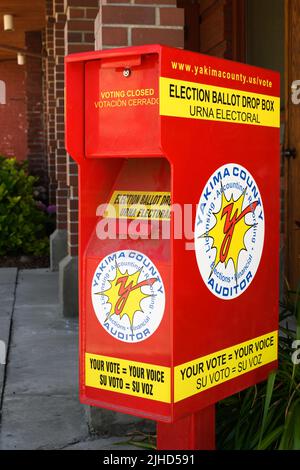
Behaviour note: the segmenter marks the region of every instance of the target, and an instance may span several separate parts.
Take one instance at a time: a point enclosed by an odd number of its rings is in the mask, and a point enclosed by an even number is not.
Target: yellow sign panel
[[[170,220],[170,216],[171,196],[169,192],[155,192],[133,191],[129,191],[115,190],[112,195],[104,215],[107,218],[131,219],[146,220]]]
[[[276,97],[232,89],[184,81],[162,77],[160,77],[160,115],[167,116],[196,119],[262,126],[280,128],[280,98]]]
[[[171,368],[116,358],[86,353],[85,356],[85,384],[90,387],[111,391],[124,394],[167,403],[171,403]]]
[[[228,348],[172,368],[161,366],[88,353],[85,354],[85,382],[87,386],[166,403],[171,403],[171,370],[174,375],[174,403],[178,402],[266,365],[277,360],[278,354],[278,332],[276,331]]]
[[[278,355],[277,351],[278,347],[278,332],[276,331],[265,335],[211,354],[178,366],[174,367],[174,402],[178,402],[182,400],[202,392],[263,366],[276,360]]]

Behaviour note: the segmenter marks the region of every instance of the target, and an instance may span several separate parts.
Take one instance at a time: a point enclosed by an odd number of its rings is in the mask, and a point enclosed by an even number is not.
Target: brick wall
[[[184,10],[176,7],[176,0],[99,0],[99,11],[95,23],[95,48],[100,49],[156,43],[177,47],[184,47]]]
[[[95,39],[94,32],[94,21],[98,12],[98,0],[64,0],[64,12],[66,16],[66,20],[64,32],[65,42],[65,55],[78,52],[93,51]],[[68,244],[68,250],[70,256],[78,256],[78,187],[77,166],[70,156],[67,154],[66,167],[66,172],[67,184],[69,189],[67,203]]]
[[[27,51],[40,55],[40,57],[27,56],[25,69],[26,83],[27,113],[27,121],[28,127],[27,140],[28,152],[29,170],[31,174],[36,175],[40,177],[40,183],[47,186],[48,182],[47,171],[47,160],[45,144],[44,123],[43,83],[42,66],[42,35],[40,31],[34,32],[25,32],[25,42]]]
[[[27,156],[27,123],[26,108],[25,85],[25,67],[17,65],[16,59],[0,62],[0,80],[4,81],[6,85],[6,104],[0,104],[0,155],[14,156],[19,160],[24,160]]]
[[[55,62],[54,81],[55,103],[55,141],[56,145],[55,150],[56,174],[57,185],[57,229],[67,230],[67,200],[68,190],[66,182],[66,154],[64,136],[64,56],[65,52],[64,45],[64,30],[66,19],[64,12],[64,0],[53,0],[54,12],[54,58]]]
[[[44,94],[45,100],[44,111],[45,115],[44,122],[46,134],[46,146],[48,158],[49,193],[49,200],[51,204],[56,204],[56,191],[57,187],[56,174],[56,157],[55,152],[56,148],[55,127],[55,89],[54,85],[55,69],[54,42],[54,24],[55,20],[54,15],[53,0],[46,0],[46,24],[44,36],[44,49],[46,53],[43,66],[44,78]]]

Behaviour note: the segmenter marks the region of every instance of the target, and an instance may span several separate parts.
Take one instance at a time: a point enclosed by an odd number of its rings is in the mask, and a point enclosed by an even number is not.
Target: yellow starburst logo
[[[147,286],[152,286],[157,280],[157,278],[150,278],[139,281],[139,279],[142,269],[138,270],[130,275],[127,270],[123,274],[116,264],[116,274],[114,279],[109,281],[111,285],[108,289],[102,292],[96,293],[96,295],[102,295],[108,298],[108,303],[112,305],[105,321],[107,321],[111,316],[116,315],[121,319],[125,316],[127,316],[129,320],[131,331],[133,328],[135,313],[139,312],[143,312],[141,304],[142,300],[153,295],[151,294],[146,294],[142,292],[142,287]]]
[[[211,275],[219,263],[224,263],[226,268],[230,260],[232,260],[234,267],[235,275],[237,277],[239,256],[242,251],[247,249],[244,242],[246,233],[256,224],[251,225],[247,224],[245,220],[246,215],[254,212],[260,201],[253,202],[245,208],[243,209],[246,193],[245,191],[237,200],[233,200],[233,195],[228,201],[222,187],[222,195],[221,208],[217,213],[213,213],[216,219],[215,225],[200,238],[205,238],[209,237],[213,239],[212,248],[215,248],[216,252],[212,268]]]

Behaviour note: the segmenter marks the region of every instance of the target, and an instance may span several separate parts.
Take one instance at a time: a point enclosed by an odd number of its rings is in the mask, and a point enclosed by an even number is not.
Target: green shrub
[[[299,362],[300,354],[299,348],[300,332],[300,283],[297,291],[289,291],[285,301],[281,308],[280,325],[289,317],[295,320],[295,328],[280,326],[279,347],[279,365],[278,370],[271,373],[268,380],[227,398],[217,404],[217,420],[216,424],[217,446],[218,450],[300,450],[300,366]],[[130,445],[147,449],[156,449],[156,435],[135,432],[127,440],[116,443],[116,445]],[[292,361],[292,356],[296,356],[297,360]],[[298,341],[296,346],[294,340]]]
[[[300,450],[300,364],[293,363],[292,357],[297,354],[296,349],[300,344],[295,345],[295,340],[300,340],[300,300],[299,291],[289,292],[284,306],[281,311],[281,323],[279,341],[279,363],[278,370],[269,375],[268,381],[257,385],[224,400],[217,405],[217,440],[219,449],[234,450]],[[295,320],[295,328],[281,326],[289,316]]]
[[[48,253],[49,247],[49,241],[45,229],[47,218],[45,214],[37,208],[36,202],[33,196],[34,185],[37,179],[33,176],[29,176],[26,169],[26,164],[20,164],[13,158],[8,159],[0,156],[0,256],[7,255],[29,254],[36,255],[43,255]]]

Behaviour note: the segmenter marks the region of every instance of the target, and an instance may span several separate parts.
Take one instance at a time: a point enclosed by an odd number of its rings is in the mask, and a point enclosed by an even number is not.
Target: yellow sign
[[[146,220],[170,220],[170,216],[171,196],[169,192],[154,192],[132,191],[127,191],[115,190],[112,195],[104,215],[107,218],[131,219]]]
[[[280,98],[271,96],[226,88],[160,77],[160,115],[167,116],[234,123],[237,124],[245,124],[270,127],[280,127]]]
[[[129,395],[167,403],[171,403],[171,368],[132,361],[116,358],[86,353],[85,358],[85,384],[93,388],[102,389]]]
[[[90,387],[96,388],[167,403],[178,402],[266,365],[277,360],[278,354],[278,332],[275,331],[186,363],[172,368],[87,353],[85,355],[85,384]],[[171,370],[174,377],[174,401],[171,401]]]
[[[175,367],[174,370],[174,402],[178,402],[182,400],[207,390],[220,384],[230,380],[277,360],[277,356],[278,332],[276,331],[265,335],[214,353]]]

